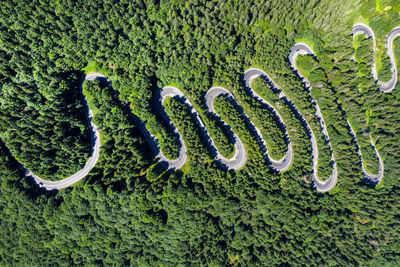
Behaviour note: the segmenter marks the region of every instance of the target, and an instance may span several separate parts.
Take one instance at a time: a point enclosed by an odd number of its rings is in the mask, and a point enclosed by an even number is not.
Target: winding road
[[[284,157],[279,160],[275,160],[269,155],[267,146],[265,141],[262,137],[260,129],[256,127],[249,117],[244,113],[242,115],[246,120],[256,136],[264,152],[263,155],[267,162],[269,163],[270,167],[280,172],[286,171],[289,167],[292,161],[292,147],[289,141],[288,149]],[[213,102],[215,98],[220,95],[226,95],[233,100],[235,100],[235,104],[238,106],[239,105],[232,95],[227,89],[220,87],[213,87],[207,92],[206,97],[206,105],[209,112],[213,113],[218,116],[215,111],[213,107]],[[263,99],[261,100],[265,103],[275,111],[275,114],[282,124],[283,126],[283,121],[277,111],[268,103]],[[251,84],[251,80],[245,80],[251,77],[245,74],[244,77],[245,81]],[[243,149],[243,152],[239,150],[239,154],[244,154],[245,152]],[[249,85],[250,90],[255,94],[255,93]],[[238,139],[237,135],[235,133],[235,139]],[[253,79],[257,76],[252,76]],[[238,151],[237,147],[235,151]]]
[[[216,150],[217,156],[216,154],[217,159],[227,166],[231,169],[239,169],[243,167],[245,163],[247,158],[245,149],[243,144],[239,137],[234,133],[234,138],[235,152],[234,156],[230,159],[225,158],[220,154],[218,150]],[[205,97],[205,101],[206,107],[208,112],[215,115],[219,117],[214,108],[213,103],[215,98],[221,95],[227,95],[233,99],[233,95],[226,89],[221,87],[212,87],[207,93]],[[212,142],[212,145],[216,148],[214,141],[210,138]],[[221,121],[226,125],[227,125],[225,121]]]
[[[250,96],[273,113],[284,132],[287,150],[284,156],[278,160],[271,158],[266,142],[262,137],[260,129],[256,127],[249,117],[243,112],[243,116],[256,137],[263,152],[263,156],[271,168],[282,173],[289,169],[293,161],[293,151],[292,144],[281,115],[275,108],[252,89],[251,84],[255,78],[260,77],[268,81],[274,92],[278,94],[280,98],[290,105],[292,109],[303,121],[310,137],[313,161],[312,166],[312,180],[318,192],[328,192],[336,185],[338,177],[337,167],[327,129],[318,102],[312,100],[316,110],[315,115],[319,120],[322,132],[331,152],[332,173],[327,181],[320,180],[317,175],[318,163],[318,147],[314,133],[305,118],[295,106],[293,101],[281,89],[264,71],[256,68],[250,68],[245,71],[243,75],[244,88]],[[178,159],[169,159],[162,154],[157,138],[149,132],[142,121],[132,113],[131,117],[136,123],[146,139],[159,162],[167,163],[169,169],[179,169],[187,162],[187,150],[183,139],[165,111],[163,104],[168,97],[179,97],[189,109],[196,121],[202,134],[206,139],[207,144],[216,160],[228,169],[236,170],[240,169],[245,165],[247,158],[245,147],[239,137],[233,132],[235,154],[230,158],[226,158],[221,155],[216,146],[214,141],[209,134],[199,114],[190,102],[178,88],[170,86],[166,86],[157,92],[155,99],[155,110],[178,136],[180,141],[179,154]],[[59,190],[71,186],[86,176],[98,161],[101,143],[99,130],[92,121],[93,115],[87,104],[86,97],[82,94],[85,111],[90,130],[92,147],[90,156],[83,168],[69,177],[59,181],[49,181],[43,179],[21,166],[27,176],[31,177],[38,186],[47,190]],[[394,58],[393,43],[394,39],[400,35],[400,27],[396,27],[387,37],[387,52],[392,64],[392,78],[387,82],[378,81],[376,65],[375,60],[372,70],[373,77],[379,86],[381,91],[385,93],[391,92],[397,83],[397,69]],[[384,172],[384,163],[370,135],[370,141],[379,161],[379,174],[372,174],[367,172],[363,162],[362,155],[355,132],[347,119],[350,132],[354,139],[365,179],[377,184],[382,179]],[[309,82],[299,71],[295,62],[298,55],[314,55],[313,51],[306,43],[297,43],[291,49],[288,57],[291,67],[303,81],[311,97],[311,87]],[[222,87],[213,87],[205,94],[205,105],[207,112],[220,119],[227,126],[226,122],[221,119],[214,109],[213,104],[215,98],[222,95],[229,98],[239,106],[231,92]],[[372,38],[374,43],[374,51],[376,47],[376,41],[372,29],[364,24],[358,23],[353,26],[352,35],[365,34],[367,38]],[[84,80],[106,79],[111,85],[111,83],[102,73],[92,72],[86,75]]]
[[[336,185],[338,176],[336,161],[333,154],[331,145],[327,129],[318,103],[314,100],[316,111],[315,115],[316,115],[320,122],[321,128],[327,142],[330,148],[331,153],[332,169],[332,173],[327,181],[322,181],[317,177],[318,160],[318,149],[316,139],[314,134],[311,128],[305,120],[304,120],[307,125],[307,128],[311,137],[311,141],[313,157],[313,181],[316,187],[318,192],[325,192],[329,191]],[[304,82],[308,90],[311,97],[311,87],[309,82],[299,71],[295,62],[297,56],[302,55],[314,55],[313,51],[307,44],[303,43],[297,43],[291,48],[289,56],[289,61],[293,69]]]
[[[161,150],[157,145],[158,153],[156,157],[159,161],[167,163],[169,169],[179,169],[186,163],[187,157],[186,151],[187,151],[184,141],[182,137],[176,128],[172,123],[165,111],[163,107],[163,104],[167,98],[172,97],[178,96],[180,97],[184,97],[183,93],[176,88],[168,86],[163,88],[157,93],[156,98],[158,101],[156,108],[157,112],[162,116],[164,120],[168,122],[170,127],[179,137],[180,147],[179,151],[179,155],[177,159],[169,159],[163,155]],[[191,105],[186,98],[185,99],[185,104]]]
[[[377,68],[375,60],[373,64],[372,73],[373,77],[379,86],[381,91],[385,93],[389,93],[393,90],[397,83],[397,76],[398,72],[397,67],[395,62],[394,53],[393,42],[395,38],[400,36],[400,27],[395,27],[387,37],[387,41],[385,45],[387,51],[387,55],[390,59],[391,63],[391,68],[392,76],[390,80],[386,82],[379,81],[377,72]],[[367,38],[372,38],[374,46],[374,51],[376,51],[376,41],[374,33],[370,27],[363,23],[357,23],[353,25],[353,29],[352,33],[354,37],[358,34],[365,34]]]
[[[184,144],[183,139],[165,112],[163,104],[166,99],[170,97],[179,97],[190,110],[196,121],[204,137],[206,137],[207,143],[213,153],[216,160],[220,162],[229,169],[237,170],[243,167],[246,161],[246,152],[243,144],[237,135],[234,135],[234,139],[235,153],[233,157],[228,159],[222,156],[218,151],[203,122],[199,114],[190,102],[178,88],[170,86],[162,88],[157,94],[155,98],[159,100],[156,106],[158,112],[162,116],[165,121],[169,122],[170,127],[179,135],[181,146],[178,159],[174,160],[168,160],[161,156],[159,160],[169,162],[169,168],[174,168],[179,169],[184,165],[187,159],[186,152],[186,147]],[[214,89],[210,89],[207,100],[211,101],[211,105],[207,106],[210,112],[214,112],[215,114],[212,104],[213,99],[221,93]]]

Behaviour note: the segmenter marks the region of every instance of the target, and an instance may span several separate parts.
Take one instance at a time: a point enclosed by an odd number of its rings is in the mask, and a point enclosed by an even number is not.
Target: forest
[[[371,72],[375,61],[379,80],[386,81],[391,78],[391,62],[386,53],[386,36],[400,24],[400,5],[397,0],[352,1],[308,0],[234,0],[228,1],[124,0],[48,1],[6,0],[0,7],[0,243],[0,266],[104,266],[375,266],[396,266],[400,265],[400,98],[400,83],[389,93],[381,92]],[[238,170],[225,169],[214,157],[191,109],[178,97],[167,98],[163,105],[165,112],[183,138],[189,160],[178,170],[169,169],[159,162],[137,121],[142,121],[146,129],[157,139],[161,150],[168,159],[177,159],[179,152],[179,138],[157,112],[155,103],[157,92],[165,86],[173,86],[181,90],[198,112],[217,148],[224,157],[231,157],[235,152],[231,133],[236,133],[244,144],[247,160],[244,167]],[[73,186],[60,190],[46,191],[25,175],[22,166],[47,180],[59,181],[75,173],[84,166],[91,152],[90,129],[86,118],[83,98],[93,113],[93,122],[100,131],[101,147],[99,160],[89,174]],[[326,181],[332,169],[329,149],[315,111],[315,101],[320,106],[338,168],[337,185],[327,193],[318,192],[312,180],[313,157],[305,119],[315,133],[319,152],[317,175]],[[249,68],[259,68],[266,72],[294,104],[281,98],[268,81],[261,76],[253,80],[251,87],[281,115],[284,125],[280,125],[272,111],[248,95],[242,74]],[[288,171],[278,172],[267,164],[261,146],[243,113],[260,129],[272,159],[280,159],[286,152],[289,138],[293,147],[293,160]],[[296,63],[301,73],[310,83],[310,89],[291,67],[288,58],[291,47],[300,41],[310,45],[316,54],[297,57]],[[216,85],[226,88],[235,97],[217,96],[214,107],[220,119],[207,111],[204,101],[207,91]],[[384,178],[377,184],[364,179],[360,159],[369,173],[377,174],[380,165],[370,139],[372,139],[384,163]],[[375,33],[377,49],[373,50],[373,40],[362,35],[350,35],[355,22],[367,23]],[[100,80],[85,81],[85,75],[91,72],[102,72],[113,85]],[[394,40],[396,63],[400,69],[400,37]],[[358,156],[355,137],[362,154],[362,159]]]

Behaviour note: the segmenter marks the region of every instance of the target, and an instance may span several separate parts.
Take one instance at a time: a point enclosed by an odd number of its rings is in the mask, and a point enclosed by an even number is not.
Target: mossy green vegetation
[[[161,178],[161,176],[168,170],[163,165],[159,163],[155,163],[147,169],[146,174],[146,178],[150,183],[154,183],[157,180]]]
[[[84,68],[81,69],[85,72],[85,74],[92,72],[96,72],[100,71],[100,67],[101,68],[97,62],[93,61],[89,62]]]

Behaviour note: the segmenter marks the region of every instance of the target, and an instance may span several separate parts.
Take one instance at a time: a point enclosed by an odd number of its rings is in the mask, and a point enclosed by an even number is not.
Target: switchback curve
[[[234,136],[235,153],[233,157],[228,159],[222,156],[218,151],[216,147],[214,142],[210,136],[199,114],[190,102],[184,95],[180,90],[175,87],[169,86],[163,88],[157,93],[156,98],[158,101],[157,108],[157,112],[162,116],[164,120],[169,122],[172,129],[178,134],[182,144],[179,153],[179,158],[172,163],[175,165],[169,164],[169,168],[174,168],[178,169],[182,167],[185,163],[187,159],[186,152],[186,148],[183,142],[183,138],[179,133],[176,128],[170,120],[164,110],[163,105],[164,101],[169,97],[174,97],[176,96],[183,100],[186,106],[191,109],[192,114],[195,118],[198,125],[203,135],[203,136],[207,137],[207,144],[215,154],[215,158],[219,161],[225,166],[229,169],[237,170],[243,167],[246,161],[246,156],[245,149],[243,144],[237,135]],[[217,96],[219,92],[212,90],[206,99],[211,100],[211,106],[207,106],[210,113],[214,112],[212,105],[212,100]],[[160,158],[161,161],[165,161],[166,159]]]
[[[246,118],[246,120],[250,125],[253,130],[254,128],[254,133],[257,137],[257,139],[261,145],[264,152],[264,158],[270,163],[270,167],[280,172],[286,171],[289,168],[292,161],[292,147],[289,139],[288,149],[286,153],[281,160],[275,160],[269,155],[268,148],[265,141],[262,137],[260,129],[256,127],[249,117],[245,113],[241,114]],[[221,87],[213,87],[207,92],[206,97],[206,105],[209,111],[216,114],[215,110],[212,106],[215,98],[220,95],[228,95],[233,101],[234,99],[233,95],[226,89]],[[264,103],[265,103],[274,111],[275,115],[278,119],[283,126],[283,121],[279,114],[273,107],[273,106],[268,103],[260,97]],[[252,78],[245,73],[244,79]],[[251,91],[255,94],[255,92],[249,87]],[[248,81],[251,85],[251,80]],[[284,134],[288,137],[287,133]],[[235,133],[235,138],[237,137]]]
[[[239,169],[243,167],[246,161],[247,157],[245,149],[243,144],[237,134],[233,133],[235,149],[235,153],[233,157],[229,159],[226,158],[221,155],[217,149],[216,151],[217,155],[216,156],[221,162],[229,168],[234,170]],[[205,97],[205,101],[206,107],[208,112],[215,115],[219,117],[214,108],[213,103],[215,98],[221,95],[227,95],[233,98],[232,94],[226,89],[221,87],[214,87],[208,90]],[[211,137],[210,138],[213,146],[216,148],[215,144]],[[222,120],[225,125],[227,125],[225,121]]]
[[[276,109],[269,103],[254,91],[251,86],[252,81],[257,77],[261,77],[268,80],[268,81],[273,87],[274,92],[279,94],[279,99],[286,96],[267,74],[263,71],[259,69],[255,68],[250,68],[245,71],[243,77],[245,88],[248,94],[249,94],[259,102],[267,106],[273,112],[279,123],[285,131],[284,133],[286,138],[288,147],[286,152],[284,156],[279,160],[274,160],[270,155],[266,143],[262,138],[261,131],[255,126],[257,133],[261,138],[263,145],[265,148],[265,155],[268,159],[271,164],[272,168],[280,172],[288,170],[293,160],[293,156],[292,145],[282,117]]]
[[[179,137],[180,144],[179,155],[177,159],[169,159],[165,157],[162,153],[161,149],[158,146],[158,155],[156,156],[160,161],[168,164],[168,169],[180,169],[186,162],[187,158],[186,151],[186,147],[184,141],[182,137],[179,133],[177,129],[172,123],[165,111],[163,107],[163,104],[167,98],[176,96],[183,97],[183,93],[176,88],[175,87],[167,86],[158,91],[155,98],[157,102],[155,108],[156,106],[156,111],[160,114],[165,121],[168,122],[170,127]],[[185,104],[191,105],[189,101],[185,98]]]
[[[21,168],[25,171],[25,175],[32,178],[32,179],[38,186],[47,190],[58,190],[66,188],[76,183],[85,177],[95,165],[99,159],[100,145],[101,147],[100,135],[99,131],[97,127],[92,121],[93,115],[92,111],[88,107],[87,102],[85,97],[82,93],[83,102],[86,113],[86,117],[89,125],[91,137],[92,148],[91,155],[82,169],[67,178],[63,179],[59,181],[53,181],[45,180],[34,174],[31,171],[27,170],[23,167]],[[91,72],[86,75],[85,80],[94,80],[100,78],[107,78],[100,73]]]
[[[394,53],[393,43],[394,39],[400,36],[400,27],[395,27],[387,37],[387,41],[385,45],[387,50],[387,54],[390,59],[391,63],[391,68],[392,76],[390,80],[386,82],[379,81],[378,79],[377,68],[376,64],[375,59],[373,64],[372,73],[373,77],[379,86],[381,91],[385,93],[389,93],[393,90],[397,83],[397,76],[398,72],[397,67],[395,62]],[[374,51],[376,51],[376,41],[374,33],[372,29],[367,25],[363,23],[357,23],[353,25],[353,29],[352,33],[354,37],[358,34],[365,34],[367,38],[372,38],[374,47]]]
[[[312,150],[313,156],[313,181],[318,191],[323,192],[329,191],[336,185],[338,176],[336,161],[333,154],[328,132],[319,106],[317,102],[313,100],[315,105],[316,111],[316,115],[319,119],[322,131],[328,144],[330,148],[331,153],[332,169],[332,174],[327,181],[322,181],[317,176],[318,153],[318,149],[315,136],[311,128],[307,122],[307,128],[311,137]],[[309,81],[300,73],[298,69],[295,61],[298,55],[314,55],[313,51],[307,44],[303,43],[297,43],[290,49],[289,60],[290,64],[293,69],[304,82],[311,97],[311,89]]]
[[[375,59],[373,62],[372,73],[373,77],[377,83],[380,87],[380,91],[387,93],[392,91],[397,83],[397,67],[395,63],[394,56],[393,42],[396,37],[400,36],[400,27],[398,27],[393,29],[391,33],[387,37],[386,49],[392,65],[391,69],[392,73],[392,77],[389,81],[384,83],[378,80],[377,69]],[[376,147],[371,135],[369,135],[370,139],[370,143],[374,150],[379,162],[379,170],[377,174],[372,174],[366,171],[364,162],[362,158],[362,152],[357,140],[356,134],[353,128],[348,120],[347,120],[351,133],[355,141],[357,152],[359,156],[364,177],[368,181],[376,184],[380,182],[383,177],[384,173],[384,164],[382,159]],[[373,31],[370,27],[363,23],[357,23],[353,25],[353,29],[352,33],[354,38],[358,34],[365,34],[367,38],[372,38],[375,52],[376,48],[376,41],[375,36]]]

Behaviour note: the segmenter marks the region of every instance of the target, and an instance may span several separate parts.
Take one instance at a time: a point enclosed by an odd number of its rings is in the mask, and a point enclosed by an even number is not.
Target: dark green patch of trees
[[[101,134],[101,161],[105,162],[104,166],[105,170],[103,174],[104,183],[107,184],[128,178],[133,179],[145,172],[148,167],[149,161],[151,154],[149,147],[138,128],[128,114],[119,106],[117,101],[113,97],[112,89],[102,86],[99,80],[93,81],[86,81],[84,85],[83,91],[87,98],[88,105],[92,110],[94,114],[93,121],[99,129]],[[119,168],[112,167],[121,164],[123,161],[124,165]]]

